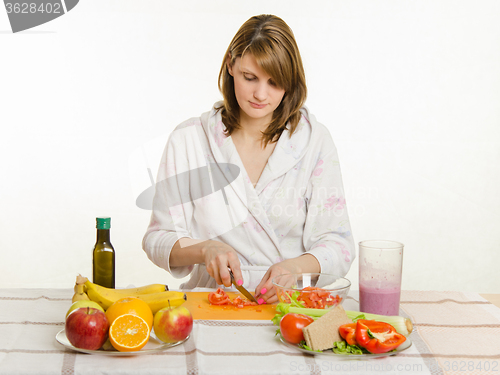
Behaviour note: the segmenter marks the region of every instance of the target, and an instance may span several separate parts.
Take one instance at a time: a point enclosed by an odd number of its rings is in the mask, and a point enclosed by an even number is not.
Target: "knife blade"
[[[241,293],[249,300],[253,302],[258,303],[258,302],[254,296],[245,288],[244,287],[237,284],[233,274],[231,270],[229,270],[229,271],[231,278],[232,283],[240,293]]]

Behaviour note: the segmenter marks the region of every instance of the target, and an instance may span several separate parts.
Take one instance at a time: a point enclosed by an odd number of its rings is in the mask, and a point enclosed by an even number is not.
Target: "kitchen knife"
[[[231,276],[231,280],[233,284],[239,292],[243,294],[246,298],[252,302],[258,303],[258,302],[252,294],[245,288],[244,287],[237,284],[233,274],[231,270],[229,270],[230,276]]]

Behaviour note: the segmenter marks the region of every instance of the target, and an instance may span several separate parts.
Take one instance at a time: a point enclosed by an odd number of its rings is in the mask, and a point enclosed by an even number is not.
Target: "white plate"
[[[325,355],[330,357],[334,357],[334,359],[343,360],[369,359],[395,355],[409,348],[412,344],[412,343],[409,337],[394,351],[389,352],[385,353],[375,354],[363,354],[359,355],[349,354],[339,354],[335,353],[330,349],[319,352],[312,351],[302,348],[297,345],[286,342],[280,334],[280,341],[287,346],[295,349],[307,354],[312,355]]]
[[[120,352],[113,348],[109,342],[109,340],[105,343],[101,349],[97,350],[90,350],[78,348],[73,346],[69,341],[67,337],[64,329],[56,334],[56,339],[59,343],[67,348],[84,353],[93,354],[105,355],[112,356],[130,356],[150,354],[168,349],[174,347],[183,343],[189,338],[189,336],[185,339],[175,343],[164,343],[159,340],[152,331],[148,342],[140,351],[126,352]]]

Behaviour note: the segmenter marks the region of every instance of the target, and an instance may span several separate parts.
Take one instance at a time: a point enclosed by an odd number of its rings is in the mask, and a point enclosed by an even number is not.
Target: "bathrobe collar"
[[[214,109],[222,104],[220,102],[215,104],[213,109],[209,112],[204,113],[201,117],[201,125],[208,140],[211,153],[216,164],[229,163],[237,165],[244,180],[243,184],[233,183],[229,185],[269,236],[279,252],[279,241],[273,229],[259,196],[265,188],[275,180],[296,166],[306,154],[314,129],[311,125],[311,120],[307,108],[303,107],[301,110],[302,116],[296,129],[291,138],[288,126],[283,132],[259,179],[257,185],[253,187],[231,137],[224,134],[226,128],[222,121],[220,112]],[[227,174],[226,179],[231,182],[235,179],[226,169],[221,172]]]

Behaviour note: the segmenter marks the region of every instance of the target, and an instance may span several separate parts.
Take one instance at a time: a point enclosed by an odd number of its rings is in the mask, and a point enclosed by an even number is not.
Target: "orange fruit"
[[[148,304],[144,301],[136,297],[125,297],[115,302],[107,309],[106,313],[110,326],[116,318],[122,315],[127,314],[133,314],[138,316],[144,319],[149,327],[150,332],[153,326],[153,314]]]
[[[109,328],[109,338],[112,345],[115,349],[121,352],[126,352],[137,351],[143,348],[148,342],[150,335],[149,327],[145,320],[139,316],[132,314],[125,314],[116,318]]]

